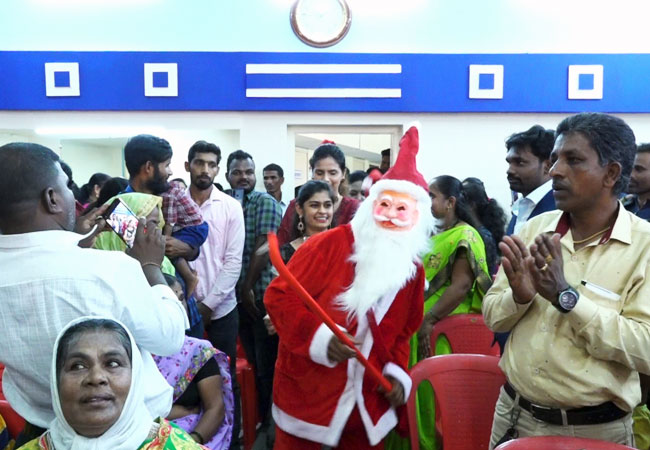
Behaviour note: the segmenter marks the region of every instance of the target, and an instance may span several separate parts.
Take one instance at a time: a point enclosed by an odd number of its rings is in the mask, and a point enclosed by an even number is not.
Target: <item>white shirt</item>
[[[212,310],[211,320],[215,320],[225,316],[233,310],[237,304],[235,288],[241,272],[243,250],[245,239],[245,231],[243,210],[239,202],[228,195],[213,187],[209,198],[199,206],[204,220],[209,226],[208,238],[201,247],[200,255],[196,260],[189,263],[192,268],[198,272],[199,281],[196,291],[196,299]],[[187,194],[192,196],[188,187]]]
[[[152,415],[165,417],[171,408],[172,390],[158,370],[149,352],[161,355],[169,355],[180,351],[188,325],[187,315],[171,289],[164,285],[150,286],[138,262],[124,253],[81,248],[76,245],[82,236],[75,233],[63,231],[45,231],[14,235],[0,235],[0,327],[3,339],[0,349],[0,360],[6,367],[2,381],[4,394],[14,409],[29,422],[45,429],[54,418],[49,382],[53,345],[58,334],[71,320],[84,316],[104,316],[117,319],[128,327],[140,348],[143,361],[143,375],[147,378],[145,401]]]
[[[525,197],[519,198],[512,206],[512,211],[517,217],[514,229],[514,234],[518,234],[523,226],[529,218],[536,206],[542,199],[552,188],[552,180],[548,180],[547,182],[539,186]]]

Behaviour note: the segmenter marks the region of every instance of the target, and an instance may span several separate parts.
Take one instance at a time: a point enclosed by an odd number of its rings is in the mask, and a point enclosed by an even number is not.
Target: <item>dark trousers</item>
[[[191,337],[199,339],[204,339],[204,325],[202,321],[202,320],[190,327],[191,328],[185,330],[185,335]]]
[[[267,331],[262,318],[252,318],[241,304],[239,304],[240,322],[239,332],[241,341],[245,351],[248,362],[253,366],[255,372],[259,403],[258,402],[260,417],[263,424],[266,424],[270,418],[270,410],[272,399],[273,377],[278,348],[278,339],[277,335],[270,336]]]
[[[239,324],[239,316],[237,306],[231,312],[216,320],[212,320],[207,330],[208,336],[210,341],[214,347],[224,352],[229,358],[232,387],[234,399],[234,417],[232,433],[232,442],[237,444],[239,435],[241,423],[240,388],[236,376],[236,346]]]

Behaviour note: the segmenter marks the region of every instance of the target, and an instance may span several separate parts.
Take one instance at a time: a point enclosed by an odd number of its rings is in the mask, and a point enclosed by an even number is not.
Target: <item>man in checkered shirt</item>
[[[274,198],[267,193],[254,190],[256,184],[255,165],[251,155],[241,150],[237,150],[229,155],[227,161],[227,179],[232,189],[228,192],[237,198],[243,193],[243,203],[245,227],[245,240],[242,261],[242,270],[237,286],[240,320],[240,338],[248,359],[256,370],[256,381],[259,397],[259,408],[263,425],[269,424],[274,365],[277,355],[278,335],[269,335],[262,319],[266,314],[263,302],[264,293],[272,278],[271,264],[266,256],[257,254],[256,250],[266,243],[266,236],[269,231],[276,232],[282,219],[280,206]]]

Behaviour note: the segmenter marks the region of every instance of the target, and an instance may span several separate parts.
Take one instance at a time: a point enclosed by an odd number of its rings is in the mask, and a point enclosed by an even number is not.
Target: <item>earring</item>
[[[302,216],[299,216],[299,221],[297,225],[297,229],[301,234],[304,233],[305,225],[304,227],[303,218]]]

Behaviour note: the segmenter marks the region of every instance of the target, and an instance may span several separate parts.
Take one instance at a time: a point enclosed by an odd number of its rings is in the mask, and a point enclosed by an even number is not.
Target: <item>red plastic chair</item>
[[[11,438],[15,439],[25,427],[25,420],[13,410],[9,403],[5,400],[0,400],[0,414],[3,418],[7,426],[8,431]]]
[[[539,437],[529,437],[521,438],[504,443],[498,446],[495,450],[633,450],[633,447],[598,440],[583,438],[556,436],[541,436]]]
[[[505,383],[505,377],[498,366],[499,358],[494,356],[465,354],[451,354],[431,357],[417,363],[411,370],[413,385],[407,406],[411,444],[413,450],[419,450],[418,430],[415,403],[417,386],[424,380],[429,380],[434,390],[436,401],[436,414],[440,416],[441,432],[444,450],[475,450],[488,449],[495,406],[501,386]]]
[[[494,340],[494,334],[485,324],[482,314],[459,314],[446,317],[439,322],[435,324],[431,337],[431,345],[432,351],[435,351],[435,343],[440,335],[446,336],[452,348],[452,353],[479,354],[485,355],[500,356],[500,350],[498,345]]]
[[[244,450],[251,450],[256,438],[256,428],[258,420],[258,411],[257,396],[254,371],[252,367],[245,358],[243,349],[238,339],[237,346],[237,358],[236,362],[237,378],[240,387],[243,437],[243,446]]]

